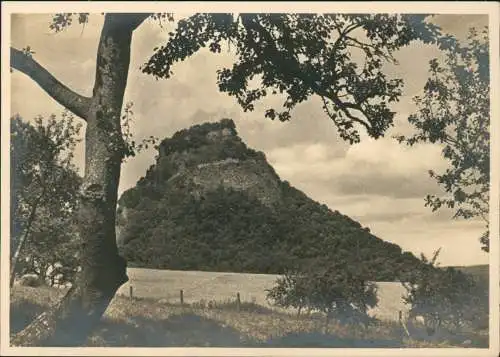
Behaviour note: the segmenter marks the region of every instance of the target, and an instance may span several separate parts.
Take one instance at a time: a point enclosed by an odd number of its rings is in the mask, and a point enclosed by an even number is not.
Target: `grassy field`
[[[412,339],[407,338],[401,326],[393,321],[382,321],[366,328],[341,325],[331,321],[326,334],[324,330],[324,318],[320,316],[301,316],[277,310],[260,303],[264,296],[262,288],[271,285],[275,277],[263,275],[197,272],[154,271],[130,268],[129,272],[135,295],[133,299],[122,295],[128,294],[128,287],[124,285],[107,310],[101,324],[87,342],[87,346],[103,347],[312,347],[374,348],[441,347],[488,347],[488,335],[478,333],[456,336],[449,334],[433,340],[427,338],[422,334],[412,334]],[[11,333],[18,332],[38,314],[56,302],[64,295],[64,291],[47,287],[31,288],[16,285],[11,294]],[[239,312],[233,302],[236,291],[240,292],[242,304]],[[185,305],[180,307],[178,292],[182,288],[185,292]],[[381,293],[387,285],[388,302],[392,284],[381,284]],[[213,299],[217,304],[208,304]]]
[[[203,301],[226,301],[236,299],[236,293],[240,293],[241,301],[250,302],[279,311],[284,311],[271,306],[266,299],[266,289],[272,288],[278,275],[258,274],[224,273],[214,272],[158,270],[135,268],[129,268],[128,273],[130,281],[122,286],[117,293],[122,296],[129,296],[129,287],[133,286],[133,295],[142,298],[151,298],[171,303],[180,303],[180,290],[183,289],[184,301],[188,303]],[[393,321],[398,320],[398,311],[408,311],[401,298],[404,293],[404,289],[399,283],[385,282],[379,282],[378,287],[379,305],[370,311],[370,315],[384,320]]]
[[[328,333],[324,333],[324,319],[316,317],[297,317],[293,315],[269,310],[250,303],[242,304],[241,312],[236,311],[233,304],[222,304],[211,309],[198,303],[191,306],[182,306],[159,302],[153,299],[133,299],[117,296],[111,303],[99,327],[88,340],[86,347],[323,347],[368,348],[433,347],[452,347],[460,344],[463,338],[438,342],[405,339],[401,328],[395,323],[381,323],[365,329],[352,326],[342,326],[332,322],[329,326]],[[29,323],[36,315],[56,302],[63,296],[64,291],[45,287],[35,288],[15,286],[11,298],[11,333],[16,333]],[[484,346],[487,340],[474,339],[474,347]]]

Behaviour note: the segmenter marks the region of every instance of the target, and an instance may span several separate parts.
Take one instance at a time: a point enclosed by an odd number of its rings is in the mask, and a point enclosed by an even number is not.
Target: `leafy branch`
[[[455,210],[453,217],[466,219],[479,218],[485,223],[487,230],[489,225],[490,159],[490,135],[489,131],[490,119],[490,87],[489,76],[485,75],[484,67],[488,62],[488,32],[485,28],[481,33],[471,28],[466,44],[462,44],[447,37],[440,42],[447,56],[443,62],[434,59],[429,62],[429,77],[421,95],[413,99],[419,111],[409,116],[408,121],[417,130],[412,136],[396,136],[397,140],[410,146],[427,142],[441,145],[443,158],[449,162],[449,166],[442,174],[429,169],[429,174],[445,191],[445,195],[426,195],[425,205],[436,211],[444,206]],[[488,230],[480,238],[483,250],[488,251]]]
[[[125,104],[123,111],[124,112],[121,118],[122,135],[125,147],[124,151],[123,160],[125,161],[127,157],[134,157],[143,150],[147,149],[151,146],[157,149],[157,144],[160,140],[156,137],[151,135],[150,137],[143,139],[138,143],[134,140],[134,136],[131,129],[131,125],[134,119],[133,102],[129,102]]]

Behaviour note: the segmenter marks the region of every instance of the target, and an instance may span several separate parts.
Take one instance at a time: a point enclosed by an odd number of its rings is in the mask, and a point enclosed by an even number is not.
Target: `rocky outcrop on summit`
[[[237,134],[233,120],[224,119],[217,123],[209,123],[192,127],[187,131],[181,131],[177,133],[170,139],[165,139],[159,146],[159,154],[156,164],[151,167],[146,174],[146,178],[138,183],[147,182],[157,184],[167,183],[177,188],[189,187],[192,195],[196,197],[201,197],[207,192],[212,191],[221,186],[238,191],[244,191],[268,206],[279,200],[279,178],[271,166],[267,162],[264,154],[250,149],[243,143]]]
[[[314,201],[279,178],[263,153],[248,148],[238,135],[233,120],[224,119],[218,122],[201,124],[178,132],[160,143],[156,161],[134,187],[124,192],[119,201],[117,221],[118,244],[122,254],[135,266],[183,270],[202,270],[259,273],[279,273],[301,261],[322,258],[344,261],[347,266],[355,266],[364,271],[369,279],[380,281],[396,280],[396,273],[415,268],[421,262],[411,254],[402,252],[400,247],[377,238],[355,221]]]
[[[238,191],[243,191],[256,198],[265,205],[270,206],[279,199],[279,188],[278,183],[272,172],[266,167],[261,165],[257,160],[251,159],[244,160],[229,158],[222,160],[200,164],[176,175],[173,185],[186,186],[193,183],[192,194],[198,197],[209,191],[214,191],[220,186]]]

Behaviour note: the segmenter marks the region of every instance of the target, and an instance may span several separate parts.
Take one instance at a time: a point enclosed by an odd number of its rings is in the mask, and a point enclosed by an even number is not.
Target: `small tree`
[[[76,229],[72,223],[70,218],[58,216],[54,216],[45,209],[40,209],[36,220],[33,225],[32,232],[29,238],[25,243],[19,257],[19,261],[24,263],[24,266],[19,263],[18,272],[20,276],[26,273],[35,273],[47,284],[51,286],[60,285],[64,285],[68,283],[75,284],[75,275],[79,268],[78,249],[80,242]]]
[[[378,302],[376,285],[368,281],[354,269],[340,262],[321,262],[317,260],[308,263],[306,267],[302,268],[295,272],[277,280],[276,286],[268,291],[268,298],[274,301],[276,305],[284,307],[305,307],[325,313],[325,334],[328,330],[329,322],[332,318],[342,323],[362,323],[366,325],[372,320],[367,314],[367,310],[376,306]]]
[[[437,266],[436,261],[439,254],[439,250],[434,253],[433,258],[429,259],[422,254],[421,259],[423,264],[421,269],[408,273],[402,284],[407,292],[403,299],[410,307],[410,321],[413,317],[420,316],[424,317],[424,324],[428,334],[433,335],[438,333],[440,328],[443,327],[451,331],[460,332],[464,326],[475,326],[487,313],[488,303],[487,295],[481,294],[485,291],[469,276],[453,268],[442,269]]]
[[[77,242],[72,230],[71,218],[77,205],[79,187],[81,180],[73,165],[73,153],[81,125],[73,123],[73,116],[65,112],[58,118],[54,115],[48,118],[45,123],[43,117],[36,117],[33,124],[22,120],[18,115],[11,119],[11,241],[12,248],[10,286],[13,284],[16,274],[29,272],[38,274],[41,279],[47,278],[48,268],[57,264],[73,270],[77,268],[76,260],[71,260],[66,256],[77,252]],[[24,267],[20,270],[17,263],[20,257],[24,262]],[[66,249],[71,245],[71,250]]]
[[[285,308],[294,308],[298,310],[298,316],[300,316],[302,309],[308,306],[308,297],[307,291],[309,283],[306,276],[301,275],[299,272],[288,269],[282,277],[277,278],[275,286],[271,289],[267,289],[267,299],[272,300],[275,305]]]

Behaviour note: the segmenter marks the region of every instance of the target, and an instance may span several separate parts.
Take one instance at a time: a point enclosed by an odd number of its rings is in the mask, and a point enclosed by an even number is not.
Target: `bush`
[[[48,219],[42,224],[36,224],[36,229],[32,233],[29,239],[25,244],[19,256],[19,263],[17,267],[17,275],[33,274],[38,276],[40,280],[50,286],[62,286],[70,283],[74,283],[79,266],[78,247],[80,242],[79,237],[76,231],[76,227],[66,220]]]
[[[410,316],[422,316],[427,330],[430,335],[436,334],[440,328],[445,328],[450,331],[459,332],[465,328],[477,329],[484,325],[488,318],[488,299],[487,288],[483,287],[470,276],[453,268],[440,269],[435,263],[439,252],[438,250],[430,261],[422,254],[421,259],[424,264],[422,268],[406,275],[406,279],[402,283],[408,293],[403,298],[410,307]]]
[[[375,284],[369,282],[355,270],[350,269],[348,265],[337,262],[313,260],[304,268],[294,271],[289,271],[282,277],[277,279],[275,287],[267,291],[267,296],[275,305],[287,308],[291,307],[296,308],[300,311],[304,308],[308,308],[309,312],[315,310],[326,313],[325,330],[327,330],[330,319],[334,319],[343,324],[362,324],[366,326],[375,320],[368,316],[367,310],[376,306],[378,302]]]
[[[35,274],[26,274],[22,276],[20,280],[20,285],[24,286],[33,287],[38,287],[42,285],[43,285],[43,280],[39,278],[39,276]]]
[[[26,121],[18,116],[11,118],[11,215],[11,262],[12,270],[11,283],[14,278],[29,274],[36,274],[42,282],[54,285],[56,281],[71,282],[78,267],[76,256],[78,249],[78,236],[73,218],[79,202],[79,191],[82,180],[72,162],[75,148],[79,141],[78,136],[81,125],[75,124],[73,116],[64,111],[59,118],[55,114],[47,118],[36,117],[34,121]]]

